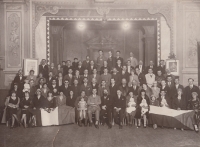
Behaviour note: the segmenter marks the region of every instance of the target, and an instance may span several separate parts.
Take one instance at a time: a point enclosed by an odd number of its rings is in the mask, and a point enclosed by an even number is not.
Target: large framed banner
[[[30,70],[34,70],[34,75],[36,75],[37,76],[39,71],[37,70],[39,70],[38,63],[38,59],[34,59],[29,58],[25,59],[24,60],[24,74],[25,76],[29,75]]]
[[[170,73],[176,76],[180,75],[179,74],[179,60],[172,59],[168,59],[167,61],[166,59],[166,69],[168,69],[172,72]]]

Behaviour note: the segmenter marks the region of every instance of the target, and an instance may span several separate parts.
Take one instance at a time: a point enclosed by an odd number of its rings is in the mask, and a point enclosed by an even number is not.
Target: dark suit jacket
[[[138,77],[140,84],[141,85],[146,83],[146,79],[144,74],[142,73],[141,72],[138,76]]]
[[[168,90],[167,89],[167,94],[169,98],[173,99],[173,98],[177,93],[176,89],[174,85],[174,84],[171,83],[170,87],[167,82],[166,86]]]
[[[68,97],[71,89],[71,87],[69,85],[66,89],[65,85],[62,85],[59,89],[64,92],[62,93],[67,97]]]
[[[130,74],[127,72],[126,71],[123,75],[121,71],[120,75],[121,73],[121,77],[120,82],[124,77],[126,80],[128,84],[129,80]]]
[[[162,74],[165,74],[166,72],[166,68],[167,67],[163,66],[164,67],[158,66],[156,70],[156,72],[159,70],[161,70]]]
[[[119,100],[118,96],[116,96],[114,100],[113,107],[124,109],[126,108],[126,97],[125,97],[121,95]]]
[[[12,87],[13,87],[15,82],[16,83],[18,84],[18,90],[21,91],[23,90],[26,77],[24,76],[23,75],[20,81],[20,77],[21,76],[17,75],[16,76],[14,79],[12,83]]]
[[[108,62],[108,66],[111,70],[114,66],[115,68],[116,62],[116,58],[112,56],[113,57],[108,57],[107,62]]]
[[[121,90],[122,94],[122,95],[126,97],[127,96],[129,91],[129,87],[127,86],[122,86],[122,85],[118,88]]]
[[[129,87],[129,93],[130,91],[133,92],[134,95],[137,96],[139,95],[139,89],[140,91],[139,86],[136,86],[136,89],[133,88],[133,86],[131,87]]]
[[[41,96],[39,100],[36,95],[35,95],[32,101],[32,106],[30,107],[35,108],[33,107],[38,108],[44,108],[45,106],[46,99],[42,96]]]
[[[186,110],[186,101],[183,94],[181,97],[181,98],[180,102],[178,99],[178,95],[175,95],[172,103],[172,108],[177,110],[179,108],[182,110]]]
[[[95,64],[93,67],[89,66],[88,69],[88,71],[89,75],[93,74],[93,69],[95,69],[96,68],[97,70],[97,66]]]
[[[156,74],[156,69],[157,69],[155,65],[154,65],[152,69],[154,74]],[[145,72],[147,74],[150,67],[151,66],[147,66]]]
[[[74,78],[72,74],[71,79],[68,73],[67,75],[65,75],[63,80],[65,81],[66,80],[70,81],[69,82],[70,87],[73,83]]]
[[[102,96],[101,98],[101,102],[100,107],[104,106],[105,104],[108,109],[112,109],[113,107],[113,98],[108,95],[109,96]]]
[[[114,100],[114,96],[115,98],[117,94],[117,91],[119,87],[115,84],[112,88],[111,84],[109,87],[110,91],[110,98],[111,96]]]
[[[88,62],[85,60],[84,60],[82,65],[84,70],[87,69],[89,69],[90,63],[90,59]]]
[[[120,73],[115,73],[117,74],[112,74],[111,77],[112,78],[116,79],[115,80],[115,82],[117,86],[121,85],[121,77]]]
[[[97,74],[95,80],[96,78],[97,84],[100,84],[101,80],[101,78],[99,74]],[[89,76],[89,83],[91,83],[93,78],[94,78],[94,75],[93,74]]]
[[[191,90],[189,86],[185,87],[184,91],[184,95],[187,101],[191,100],[192,98],[192,92],[197,92],[198,96],[200,92],[199,93],[199,88],[197,86],[193,85],[193,87]]]
[[[92,88],[90,84],[86,84],[88,85],[86,87],[83,83],[80,88],[81,91],[85,91],[86,96],[90,96],[92,93]]]
[[[120,60],[121,62],[122,67],[124,63],[124,59],[121,57],[117,58],[118,57],[114,57],[116,58],[116,65],[117,67],[117,60]]]
[[[48,69],[48,65],[45,65],[44,67],[41,65],[39,65],[39,73],[42,73],[44,78],[46,78],[47,80],[48,76],[48,71],[49,73]]]
[[[83,66],[79,67],[79,65],[76,70],[79,70],[81,76],[82,75],[83,75],[84,70]]]
[[[76,85],[72,85],[70,88],[70,90],[72,90],[74,94],[74,96],[76,99],[79,95],[80,97],[81,92],[80,91],[80,85],[74,86]]]

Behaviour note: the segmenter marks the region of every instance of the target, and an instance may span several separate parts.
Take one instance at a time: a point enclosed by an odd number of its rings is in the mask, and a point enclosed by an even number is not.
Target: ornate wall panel
[[[21,18],[22,20],[22,16],[21,12],[13,12],[7,11],[6,14],[6,69],[11,68],[21,68],[22,66],[22,23]]]

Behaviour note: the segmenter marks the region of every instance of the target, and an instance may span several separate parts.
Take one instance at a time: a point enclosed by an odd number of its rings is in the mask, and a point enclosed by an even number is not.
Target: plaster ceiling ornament
[[[6,5],[6,9],[11,10],[20,10],[22,8],[21,5]]]
[[[104,16],[104,15],[108,15],[110,11],[110,8],[108,7],[99,7],[97,8],[96,9],[98,14]]]

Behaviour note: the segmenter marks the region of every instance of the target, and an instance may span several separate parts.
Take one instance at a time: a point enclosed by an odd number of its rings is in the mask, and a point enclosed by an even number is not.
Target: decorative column
[[[156,55],[154,54],[152,54],[152,49],[155,50],[156,50],[156,45],[155,32],[155,28],[152,26],[145,26],[143,27],[145,31],[145,52],[144,50],[145,54],[145,63],[143,64],[148,65],[149,65],[149,61],[152,61],[150,60],[154,61],[154,64],[156,64],[155,58],[156,60]]]
[[[4,71],[5,75],[5,79],[4,83],[6,87],[9,87],[15,75],[20,68],[21,70],[23,66],[24,50],[24,40],[23,35],[24,37],[23,22],[23,4],[15,4],[5,3],[4,6],[4,13],[5,37],[5,69]]]

